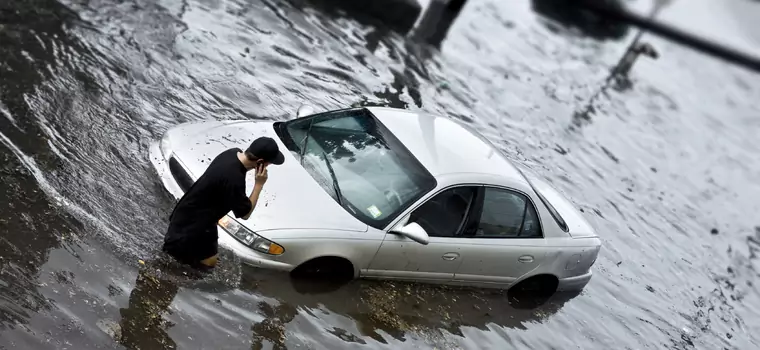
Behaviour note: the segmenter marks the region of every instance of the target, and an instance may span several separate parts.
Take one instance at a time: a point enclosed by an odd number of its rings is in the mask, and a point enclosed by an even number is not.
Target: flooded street
[[[604,39],[576,33],[535,12],[545,0],[469,1],[438,52],[423,48],[365,18],[342,16],[319,1],[289,0],[3,0],[0,9],[0,349],[351,349],[355,348],[392,349],[759,349],[760,341],[760,76],[653,36],[644,36],[660,53],[660,59],[642,58],[633,69],[630,89],[610,89],[589,103],[636,31],[630,27],[621,37]],[[411,284],[357,281],[341,287],[292,281],[285,275],[245,267],[233,256],[223,252],[218,271],[202,280],[165,267],[158,254],[173,204],[148,160],[148,146],[169,128],[187,121],[245,119],[289,120],[303,102],[322,110],[363,105],[382,105],[436,113],[467,122],[499,146],[510,159],[532,168],[574,201],[602,237],[603,245],[591,282],[580,295],[559,294],[540,305],[511,301],[505,292],[460,290]],[[733,27],[715,29],[743,44],[760,46],[760,26],[737,21]],[[726,0],[724,17],[720,24],[750,18],[746,3],[738,11]],[[662,17],[688,23],[688,7],[677,4]]]

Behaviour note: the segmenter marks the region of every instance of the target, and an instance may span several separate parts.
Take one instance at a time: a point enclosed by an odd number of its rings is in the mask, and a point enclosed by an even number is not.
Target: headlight
[[[169,159],[171,155],[172,151],[170,146],[169,137],[165,134],[161,139],[160,144],[160,148],[161,152],[165,159]]]
[[[224,230],[234,237],[241,241],[247,245],[249,245],[259,236],[254,233],[241,225],[234,219],[229,216],[225,215],[218,223]]]
[[[217,222],[224,230],[237,239],[257,251],[260,252],[273,255],[279,255],[284,253],[284,248],[278,244],[260,236],[243,226],[233,218],[227,215],[226,215]]]

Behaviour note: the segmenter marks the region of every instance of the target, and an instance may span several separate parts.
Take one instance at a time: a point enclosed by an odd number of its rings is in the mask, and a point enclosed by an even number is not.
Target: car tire
[[[320,257],[308,261],[300,265],[291,272],[291,277],[299,279],[313,279],[323,281],[346,282],[354,278],[354,268],[350,261],[343,258],[335,257]]]
[[[545,303],[556,292],[559,282],[555,276],[547,275],[537,275],[524,280],[509,289],[508,294],[509,300],[513,307],[520,309],[531,309],[539,306]]]

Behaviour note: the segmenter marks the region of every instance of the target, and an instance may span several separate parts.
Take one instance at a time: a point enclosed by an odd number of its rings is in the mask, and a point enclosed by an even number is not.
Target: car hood
[[[278,144],[285,157],[285,162],[281,165],[272,165],[268,167],[268,179],[262,191],[257,205],[249,220],[237,219],[246,227],[256,232],[283,229],[326,229],[356,231],[362,232],[367,230],[367,226],[347,212],[321,187],[280,140],[273,128],[273,122],[229,121],[215,121],[185,124],[170,130],[165,136],[172,153],[194,180],[199,178],[214,158],[220,153],[231,148],[239,148],[243,150],[257,137],[265,136],[272,137]],[[246,177],[246,195],[250,194],[254,185],[254,171],[249,171]]]

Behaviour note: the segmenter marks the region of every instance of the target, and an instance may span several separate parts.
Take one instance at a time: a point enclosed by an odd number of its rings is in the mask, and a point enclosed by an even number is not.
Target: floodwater
[[[302,1],[244,0],[4,0],[0,6],[0,349],[139,349],[341,348],[626,349],[760,349],[760,295],[758,284],[760,241],[760,76],[655,37],[645,36],[662,54],[659,60],[643,59],[634,67],[631,86],[596,93],[635,30],[622,31],[622,37],[601,38],[544,21],[531,8],[538,1],[470,1],[439,51],[424,49],[377,24]],[[158,250],[173,202],[160,185],[148,161],[148,144],[170,127],[186,121],[225,119],[290,119],[301,102],[327,109],[356,105],[384,105],[438,113],[470,123],[498,145],[512,159],[534,169],[572,199],[601,234],[604,245],[589,286],[579,295],[557,295],[543,303],[518,302],[499,292],[452,290],[421,285],[356,281],[342,287],[297,283],[282,275],[246,268],[227,253],[212,277],[188,276],[161,261]],[[743,22],[728,30],[730,35],[757,39],[756,24]],[[662,13],[688,21],[688,13]]]

